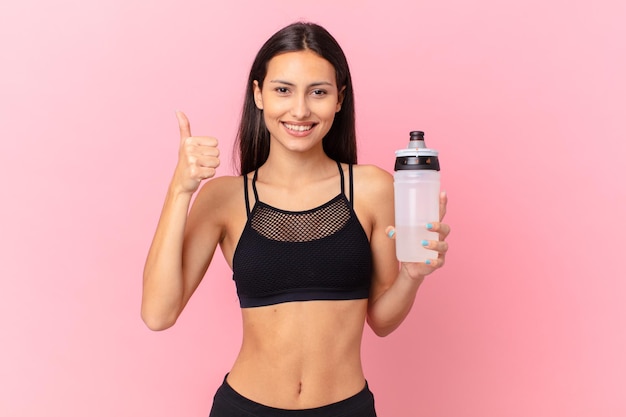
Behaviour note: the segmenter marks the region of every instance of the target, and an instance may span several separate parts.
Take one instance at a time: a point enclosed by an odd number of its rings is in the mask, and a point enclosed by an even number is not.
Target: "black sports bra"
[[[248,219],[233,256],[233,276],[242,308],[264,306],[293,301],[362,299],[369,297],[372,272],[372,259],[369,241],[352,207],[353,193],[352,164],[349,168],[350,200],[345,197],[343,170],[338,162],[341,181],[341,193],[323,205],[306,211],[286,211],[268,205],[259,200],[256,188],[257,171],[251,181],[256,203],[250,212],[247,178],[244,174],[244,193]]]

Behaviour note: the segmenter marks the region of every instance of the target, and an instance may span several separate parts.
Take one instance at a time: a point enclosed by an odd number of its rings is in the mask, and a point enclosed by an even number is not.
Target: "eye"
[[[276,87],[275,90],[278,94],[283,95],[285,95],[289,93],[289,89],[286,87]]]
[[[327,91],[322,89],[316,89],[312,91],[312,95],[319,97],[322,97],[326,95],[327,93]]]

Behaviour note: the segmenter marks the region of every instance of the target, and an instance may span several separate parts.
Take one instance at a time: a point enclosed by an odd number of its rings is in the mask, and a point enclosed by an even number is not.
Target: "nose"
[[[304,95],[296,95],[294,97],[290,113],[295,118],[300,120],[309,117],[311,113],[307,97]]]

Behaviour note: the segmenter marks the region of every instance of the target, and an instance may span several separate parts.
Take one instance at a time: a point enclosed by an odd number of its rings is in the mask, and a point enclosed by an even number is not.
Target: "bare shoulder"
[[[243,180],[241,176],[220,176],[212,179],[204,183],[197,195],[194,204],[194,209],[199,210],[204,213],[210,213],[214,215],[226,214],[234,208],[235,204],[243,206]]]
[[[221,177],[216,177],[207,181],[203,184],[199,193],[198,198],[201,194],[218,195],[227,195],[237,191],[233,188],[238,188],[240,192],[243,187],[243,180],[241,176],[219,176]]]
[[[354,165],[354,178],[355,190],[358,190],[359,195],[375,201],[381,198],[389,197],[389,193],[393,193],[393,176],[388,172],[374,165]]]
[[[383,225],[385,226],[393,223],[393,206],[394,202],[393,187],[393,178],[390,173],[374,165],[356,165],[354,168],[354,206],[358,216],[364,228],[370,237],[376,227]]]

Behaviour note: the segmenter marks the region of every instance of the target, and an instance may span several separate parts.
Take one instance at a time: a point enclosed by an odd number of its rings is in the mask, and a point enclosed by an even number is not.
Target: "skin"
[[[400,325],[411,309],[417,291],[425,276],[444,265],[449,226],[433,220],[433,231],[439,232],[440,240],[429,242],[428,247],[440,253],[429,265],[421,263],[397,263],[393,241],[388,234],[394,219],[393,196],[393,177],[375,166],[358,165],[354,167],[354,210],[371,244],[374,270],[370,298],[361,300],[290,302],[270,306],[242,309],[243,337],[241,349],[228,377],[229,384],[239,393],[252,400],[272,407],[298,409],[317,407],[345,399],[360,391],[365,384],[360,355],[361,340],[365,321],[380,336],[386,336]],[[144,270],[142,318],[150,329],[163,330],[173,325],[203,277],[218,245],[232,269],[232,258],[247,219],[242,181],[240,177],[225,176],[213,178],[220,161],[217,139],[205,136],[192,136],[187,116],[177,112],[181,141],[178,161]],[[271,138],[270,155],[258,173],[257,188],[261,200],[272,206],[291,211],[307,210],[327,202],[340,192],[337,164],[323,153],[322,139],[331,127],[335,113],[341,110],[343,88],[336,84],[334,67],[328,62],[309,50],[276,55],[269,63],[262,89],[255,80],[255,103],[263,112]],[[210,178],[202,187],[189,211],[192,195],[199,189],[201,182]],[[445,213],[447,197],[441,194],[441,218]],[[343,168],[347,183],[348,171],[344,164]]]

